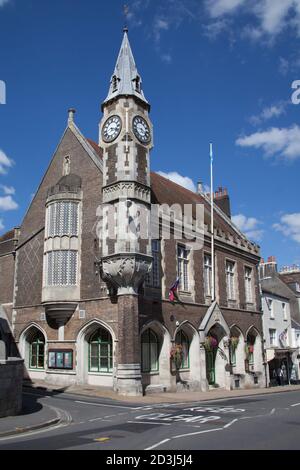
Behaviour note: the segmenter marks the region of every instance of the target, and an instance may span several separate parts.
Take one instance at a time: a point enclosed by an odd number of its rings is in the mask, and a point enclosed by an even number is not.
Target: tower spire
[[[142,81],[137,69],[131,48],[128,37],[128,29],[126,25],[123,31],[124,33],[122,42],[113,75],[112,74],[108,95],[102,105],[102,110],[104,104],[117,97],[124,96],[133,96],[146,104],[148,108],[150,107],[148,102],[145,97],[142,88]]]

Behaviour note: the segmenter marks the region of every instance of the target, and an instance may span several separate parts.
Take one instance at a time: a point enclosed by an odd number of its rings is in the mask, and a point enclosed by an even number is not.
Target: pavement
[[[41,403],[39,397],[53,397],[60,398],[70,394],[76,396],[105,399],[107,403],[118,404],[127,404],[150,405],[173,403],[178,403],[206,402],[212,400],[224,400],[229,398],[244,397],[251,397],[257,395],[266,395],[279,393],[300,391],[300,385],[281,386],[269,388],[246,389],[242,390],[211,390],[207,392],[157,393],[150,395],[138,397],[124,397],[107,388],[96,387],[87,385],[75,385],[64,387],[58,385],[48,384],[43,381],[36,381],[32,382],[26,381],[23,387],[23,408],[20,414],[16,416],[0,418],[0,438],[14,435],[23,434],[27,432],[45,428],[54,429],[58,426],[72,421],[69,415],[62,409],[52,406],[46,402]]]

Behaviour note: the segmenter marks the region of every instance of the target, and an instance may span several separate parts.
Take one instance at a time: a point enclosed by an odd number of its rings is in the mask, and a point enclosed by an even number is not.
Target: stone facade
[[[74,111],[70,112],[67,127],[22,223],[16,243],[0,252],[0,275],[8,268],[7,285],[0,286],[0,304],[5,304],[17,343],[29,377],[62,384],[83,383],[115,388],[120,394],[135,395],[163,390],[204,390],[217,386],[225,388],[264,386],[262,315],[259,294],[257,268],[260,258],[259,248],[248,240],[230,221],[229,200],[225,212],[215,204],[216,299],[212,299],[205,289],[205,257],[211,253],[210,220],[210,202],[205,194],[195,194],[150,171],[150,153],[153,143],[153,131],[149,116],[150,106],[139,88],[140,78],[136,70],[133,57],[127,64],[125,55],[131,53],[126,31],[118,61],[124,60],[116,69],[121,77],[112,78],[109,97],[102,105],[103,117],[100,123],[99,145],[83,136],[74,123]],[[147,222],[152,202],[169,206],[191,204],[194,214],[197,203],[204,209],[204,247],[197,250],[190,250],[188,240],[160,237],[159,249],[153,253],[150,236],[143,239],[138,233],[145,228],[142,223],[129,241],[123,238],[109,239],[109,231],[122,223],[127,234],[137,213],[144,214]],[[169,301],[170,288],[179,274],[178,246],[187,247],[186,274],[189,284],[188,289],[178,291],[179,302]],[[71,197],[72,185],[53,198],[54,190],[68,174],[80,182],[80,196]],[[120,133],[111,140],[103,141],[103,128],[111,116],[117,116],[122,124]],[[178,344],[182,349],[181,367],[177,370],[169,356]],[[228,261],[234,266],[233,295],[228,299]],[[72,217],[65,210],[78,201],[77,221],[71,231]],[[140,139],[132,127],[136,116],[142,117]],[[251,291],[251,299],[246,297],[245,268],[250,268],[251,274],[247,289]],[[48,214],[48,206],[56,203],[57,225]],[[126,198],[128,210],[120,223],[121,201]],[[219,347],[209,351],[206,340],[213,337]],[[244,350],[249,344],[253,349],[250,365]],[[122,95],[121,90],[135,86],[131,94]],[[155,282],[149,283],[148,276],[155,273]],[[121,67],[131,67],[125,74],[120,73]],[[148,131],[151,138],[143,143],[143,137]],[[131,76],[133,80],[126,84],[121,82]],[[52,255],[56,261],[52,267],[49,260]],[[232,338],[236,338],[234,351]],[[114,123],[109,132],[114,133]]]

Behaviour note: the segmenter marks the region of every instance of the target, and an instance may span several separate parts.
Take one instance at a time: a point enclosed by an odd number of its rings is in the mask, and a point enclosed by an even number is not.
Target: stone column
[[[119,394],[130,396],[142,395],[141,357],[141,349],[139,333],[138,299],[138,295],[119,295],[118,300],[118,359],[116,388]]]
[[[206,354],[204,346],[200,343],[200,348],[199,352],[200,356],[200,387],[201,391],[205,392],[208,391],[208,383],[206,373]]]

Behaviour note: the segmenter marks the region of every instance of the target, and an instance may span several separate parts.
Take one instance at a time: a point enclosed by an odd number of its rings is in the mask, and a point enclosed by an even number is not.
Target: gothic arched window
[[[176,335],[175,342],[176,345],[181,345],[182,347],[183,357],[181,367],[181,369],[188,369],[189,367],[189,353],[190,343],[188,338],[184,331],[180,330]]]
[[[45,353],[45,340],[43,334],[39,331],[38,331],[30,338],[29,343],[29,368],[34,369],[44,369]]]
[[[142,351],[142,372],[154,372],[159,370],[159,341],[157,336],[155,332],[151,329],[147,329],[142,335],[141,341]]]
[[[111,335],[108,331],[103,328],[99,328],[90,338],[89,343],[89,372],[102,372],[107,373],[112,372],[113,366],[113,352],[112,339]]]

